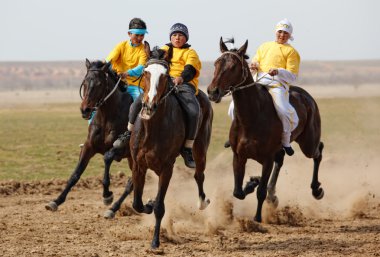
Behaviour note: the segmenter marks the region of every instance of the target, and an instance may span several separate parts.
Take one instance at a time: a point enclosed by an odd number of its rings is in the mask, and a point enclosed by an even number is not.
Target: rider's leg
[[[294,151],[290,144],[290,140],[291,132],[295,129],[298,124],[298,117],[296,112],[289,102],[289,92],[284,86],[276,87],[268,89],[272,97],[276,111],[283,125],[282,142],[283,146],[285,150],[288,155],[293,155]]]
[[[196,137],[198,127],[200,108],[198,101],[195,95],[195,89],[192,85],[186,84],[181,84],[178,88],[177,98],[181,106],[186,114],[186,122],[187,130],[186,141],[184,146],[181,151],[181,155],[184,157],[185,165],[191,168],[195,168],[195,163],[192,154],[192,149],[195,137]]]

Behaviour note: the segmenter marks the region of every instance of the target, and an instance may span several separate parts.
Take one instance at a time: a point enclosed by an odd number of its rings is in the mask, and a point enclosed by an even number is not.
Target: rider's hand
[[[125,73],[120,73],[119,75],[122,79],[126,79],[128,76],[128,72],[123,72]]]
[[[176,77],[172,79],[172,80],[174,84],[175,85],[179,85],[183,84],[184,80],[182,77]]]
[[[259,67],[259,63],[255,62],[252,62],[249,67],[252,73],[253,72],[257,72]]]
[[[278,69],[274,68],[271,68],[268,73],[269,75],[273,76],[278,75]]]

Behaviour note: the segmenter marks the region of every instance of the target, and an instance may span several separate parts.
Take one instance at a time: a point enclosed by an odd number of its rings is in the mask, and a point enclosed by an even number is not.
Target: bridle
[[[111,90],[109,94],[104,96],[103,98],[98,101],[92,109],[92,111],[95,111],[103,105],[107,100],[116,90],[121,80],[121,77],[119,77],[119,78],[113,89]],[[89,72],[92,71],[99,71],[104,73],[106,77],[106,90],[108,88],[109,80],[109,76],[108,72],[98,68],[91,68],[89,69],[88,69],[86,74],[85,77],[86,78]],[[79,91],[79,94],[82,100],[83,100],[82,92],[82,88],[84,84],[85,80],[86,79],[84,79],[81,84]],[[89,86],[91,89],[91,86],[93,82],[94,81],[90,80],[90,86]],[[104,91],[106,92],[108,90]]]
[[[224,95],[228,95],[232,94],[236,91],[237,91],[251,87],[256,85],[267,73],[262,76],[258,79],[252,83],[246,84],[248,85],[243,85],[243,84],[246,80],[248,77],[250,72],[248,68],[244,66],[244,62],[245,62],[244,58],[235,52],[231,51],[226,51],[222,53],[222,54],[215,62],[215,63],[219,61],[224,55],[229,54],[234,56],[238,58],[242,67],[243,74],[242,77],[242,81],[234,85],[229,86],[228,89],[224,90]]]

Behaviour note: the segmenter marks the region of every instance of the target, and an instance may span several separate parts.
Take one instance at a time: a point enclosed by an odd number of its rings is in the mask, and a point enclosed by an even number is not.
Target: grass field
[[[21,106],[11,109],[0,109],[0,180],[34,180],[58,178],[67,179],[76,165],[80,150],[78,145],[84,141],[87,135],[87,122],[81,118],[78,104],[50,104],[48,105],[39,105]],[[380,135],[379,131],[380,125],[380,97],[373,98],[317,99],[322,117],[322,138],[327,146],[326,153],[345,153],[353,157],[365,151],[375,154],[380,152]],[[229,102],[225,101],[219,104],[213,104],[214,114],[213,130],[211,143],[208,154],[208,160],[213,160],[219,152],[223,150],[223,145],[228,136],[230,120],[226,114]],[[101,174],[103,169],[103,160],[101,155],[97,155],[91,161],[83,176],[97,176]],[[124,171],[128,173],[127,162],[114,163],[110,172]]]

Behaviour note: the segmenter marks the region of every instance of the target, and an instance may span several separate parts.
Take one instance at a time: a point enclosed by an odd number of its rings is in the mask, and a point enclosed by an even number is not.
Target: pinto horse
[[[221,37],[220,46],[222,54],[215,62],[214,78],[208,88],[209,99],[215,102],[220,102],[222,97],[231,92],[235,106],[235,118],[231,125],[229,137],[233,154],[234,188],[233,196],[242,200],[258,186],[257,195],[258,203],[255,221],[262,222],[261,214],[263,202],[267,195],[268,186],[268,200],[276,206],[278,199],[274,192],[278,176],[284,160],[284,151],[281,144],[282,124],[276,113],[271,96],[265,87],[254,82],[247,63],[245,54],[248,45],[248,41],[239,49],[228,50]],[[297,142],[305,156],[314,160],[314,168],[311,186],[313,196],[317,199],[322,199],[324,192],[318,179],[318,171],[322,156],[323,144],[320,140],[321,134],[321,121],[318,107],[314,99],[304,89],[294,86],[290,86],[290,102],[296,110],[299,117],[298,127],[292,132],[291,139]],[[252,177],[243,190],[242,186],[247,159],[254,159],[262,165],[262,178]],[[268,182],[275,162],[275,165],[270,183]]]
[[[150,58],[147,63],[144,71],[145,83],[145,92],[143,96],[143,107],[139,119],[136,121],[130,142],[131,153],[133,160],[132,181],[127,184],[126,191],[133,189],[134,194],[133,203],[133,208],[140,213],[150,214],[154,211],[156,221],[151,248],[157,248],[160,244],[159,235],[161,224],[165,211],[164,199],[172,176],[174,164],[178,155],[185,142],[186,123],[185,114],[181,108],[175,94],[177,87],[174,86],[169,75],[170,61],[172,54],[172,47],[167,52],[156,47],[149,55]],[[210,201],[207,199],[203,189],[204,175],[207,151],[210,142],[213,114],[211,104],[204,92],[200,91],[197,97],[201,108],[200,123],[193,147],[193,155],[196,165],[194,177],[198,186],[199,204],[199,209],[203,209],[207,207]],[[144,205],[142,199],[144,188],[147,169],[153,170],[159,178],[157,195],[154,201],[150,201]]]
[[[132,102],[132,98],[129,94],[123,93],[117,89],[118,76],[109,69],[110,64],[106,64],[100,61],[91,62],[86,59],[86,64],[87,72],[80,88],[80,94],[83,100],[80,108],[83,118],[89,120],[92,114],[96,109],[96,114],[88,128],[88,136],[80,153],[79,160],[75,169],[68,181],[65,188],[59,196],[54,200],[48,203],[45,207],[47,210],[56,211],[59,205],[63,203],[72,187],[77,183],[92,157],[97,153],[103,154],[105,167],[103,182],[103,201],[105,205],[111,204],[113,200],[113,192],[109,190],[110,180],[110,167],[113,160],[120,161],[124,158],[128,158],[130,168],[132,161],[129,148],[121,149],[115,149],[111,147],[113,143],[119,135],[125,131],[127,126],[129,109]],[[82,87],[83,89],[83,98],[82,95]]]

